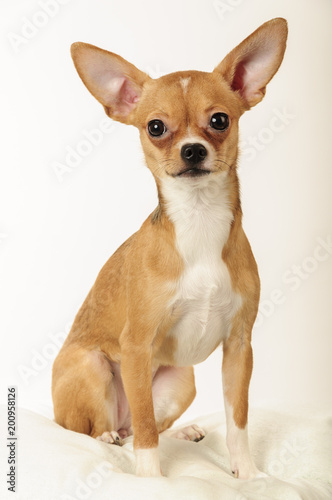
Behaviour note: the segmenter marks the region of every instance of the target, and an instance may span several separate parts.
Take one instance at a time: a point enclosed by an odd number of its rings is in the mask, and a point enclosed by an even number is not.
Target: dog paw
[[[119,434],[115,431],[109,431],[111,432],[106,431],[100,436],[96,437],[97,440],[100,441],[111,444],[116,444],[114,445],[122,446],[123,444],[123,442]]]
[[[187,440],[197,442],[201,441],[205,436],[205,433],[203,429],[202,429],[198,426],[194,424],[193,424],[177,431],[171,436],[180,439]]]

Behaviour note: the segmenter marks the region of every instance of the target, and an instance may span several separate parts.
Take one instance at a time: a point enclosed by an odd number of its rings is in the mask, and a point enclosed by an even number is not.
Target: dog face
[[[218,72],[208,73],[189,71],[170,74],[162,77],[157,80],[150,80],[144,87],[135,115],[134,124],[139,128],[141,141],[147,163],[154,176],[160,178],[170,176],[180,178],[197,178],[227,170],[231,168],[237,156],[238,132],[238,121],[243,111],[240,100],[229,87]]]

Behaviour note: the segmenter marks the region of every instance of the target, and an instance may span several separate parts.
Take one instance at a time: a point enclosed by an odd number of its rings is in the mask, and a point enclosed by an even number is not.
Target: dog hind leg
[[[174,421],[180,417],[193,401],[196,393],[193,367],[160,367],[155,374],[152,387],[155,417],[157,425],[158,431],[162,432],[170,428]],[[191,425],[182,429],[167,432],[167,436],[193,441],[199,441],[205,436],[205,432],[196,425]]]
[[[93,437],[99,437],[107,442],[111,442],[112,433],[107,440],[106,432],[111,433],[117,430],[118,424],[117,415],[118,411],[117,392],[115,386],[111,363],[104,354],[98,351],[92,351],[74,346],[69,346],[61,352],[55,361],[53,371],[52,394],[53,398],[55,419],[57,423],[70,430],[87,434]],[[113,441],[116,444],[122,444],[115,434]]]

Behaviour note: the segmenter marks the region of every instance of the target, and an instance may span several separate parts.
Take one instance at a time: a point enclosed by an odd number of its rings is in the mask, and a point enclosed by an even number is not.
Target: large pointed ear
[[[108,116],[124,123],[131,123],[132,115],[139,101],[144,83],[151,78],[121,57],[92,45],[80,42],[76,42],[71,47],[71,54],[77,71],[83,82],[94,97],[103,105]]]
[[[219,72],[231,87],[242,99],[245,109],[248,109],[262,100],[266,91],[266,86],[272,78],[278,69],[281,63],[285,52],[288,29],[286,20],[281,18],[275,18],[265,23],[261,26],[228,54],[220,64],[215,68],[214,72]]]

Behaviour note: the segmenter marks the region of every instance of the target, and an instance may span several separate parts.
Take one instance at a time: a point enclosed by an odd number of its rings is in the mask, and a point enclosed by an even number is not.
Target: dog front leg
[[[134,447],[136,458],[136,474],[139,476],[160,476],[161,474],[158,447],[159,436],[155,420],[152,393],[152,360],[151,349],[141,345],[133,345],[122,349],[121,361],[121,371],[124,388],[130,407],[132,418],[132,425],[134,437]]]
[[[256,467],[251,457],[249,449],[247,424],[248,410],[248,393],[253,364],[252,351],[250,340],[250,335],[245,335],[245,329],[233,329],[229,338],[224,344],[223,349],[223,364],[222,368],[224,400],[225,405],[227,429],[227,445],[229,450],[230,456],[232,474],[236,477],[244,479],[250,479],[262,475]]]

